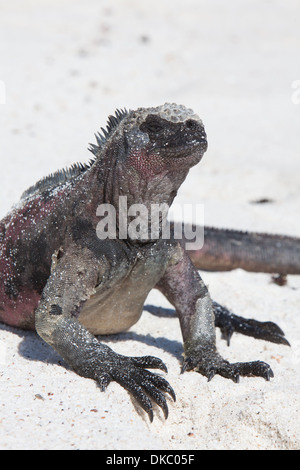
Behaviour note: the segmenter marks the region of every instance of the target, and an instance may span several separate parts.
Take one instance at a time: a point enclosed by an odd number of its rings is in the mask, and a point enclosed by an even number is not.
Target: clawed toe
[[[273,372],[271,368],[267,363],[260,361],[252,361],[254,362],[236,363],[231,364],[226,362],[218,367],[214,367],[210,369],[206,375],[209,382],[217,374],[218,374],[226,378],[230,378],[232,380],[236,383],[239,383],[240,379],[240,376],[250,376],[261,377],[268,381],[274,376]]]
[[[256,320],[243,318],[234,314],[224,307],[215,302],[213,302],[216,326],[220,328],[222,334],[222,338],[226,340],[229,347],[231,338],[234,332],[240,333],[245,335],[279,344],[290,345],[284,335],[284,333],[280,327],[273,322],[268,321],[266,322],[261,322]]]
[[[250,319],[245,321],[245,327],[248,331],[248,333],[244,333],[250,335],[258,339],[263,339],[274,343],[287,345],[290,346],[290,344],[284,336],[284,332],[282,330],[278,325],[273,322],[268,321],[266,322],[261,322],[254,320]]]
[[[135,378],[136,381],[133,387],[128,388],[128,385],[129,384],[123,383],[124,388],[127,388],[131,393],[138,401],[140,405],[148,414],[149,418],[152,423],[153,417],[152,401],[158,405],[162,409],[165,419],[169,418],[168,417],[168,410],[167,401],[164,395],[164,392],[168,393],[175,402],[177,398],[173,389],[166,380],[158,375],[145,371],[149,373],[141,379],[138,377]]]
[[[187,350],[182,370],[189,370],[193,369],[199,373],[207,377],[208,381],[211,381],[216,374],[232,380],[236,383],[240,381],[240,376],[250,376],[261,377],[268,381],[274,376],[272,369],[268,364],[262,361],[242,362],[230,363],[221,356],[215,349],[205,346],[207,347],[197,347],[197,349]]]
[[[165,364],[158,358],[152,356],[136,357],[132,357],[118,356],[118,360],[110,370],[109,372],[103,371],[99,372],[97,376],[97,380],[100,386],[101,390],[105,390],[110,381],[114,380],[129,392],[137,401],[141,407],[148,415],[151,422],[153,421],[153,408],[152,404],[156,403],[162,410],[166,420],[168,416],[168,408],[165,393],[169,394],[172,399],[176,401],[175,392],[168,382],[164,378],[157,374],[151,372],[145,368],[156,368],[168,372]]]
[[[148,369],[158,369],[162,370],[167,373],[168,371],[166,366],[163,361],[159,358],[152,356],[145,356],[141,357],[131,357],[131,361],[137,366],[141,368]]]

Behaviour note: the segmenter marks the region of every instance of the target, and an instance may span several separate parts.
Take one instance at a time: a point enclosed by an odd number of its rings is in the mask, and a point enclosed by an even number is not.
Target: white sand
[[[87,143],[93,141],[93,134],[117,107],[155,106],[166,101],[174,101],[192,107],[203,119],[208,133],[209,149],[202,163],[194,169],[183,186],[178,200],[205,204],[205,223],[220,226],[299,235],[300,187],[299,133],[300,109],[292,83],[299,78],[299,6],[297,1],[223,0],[128,0],[24,1],[0,2],[0,78],[6,89],[6,104],[0,104],[0,153],[1,157],[0,190],[0,217],[4,215],[24,190],[42,176],[74,162],[88,160]],[[140,322],[127,333],[105,340],[116,350],[128,355],[157,355],[165,361],[169,370],[167,377],[177,393],[177,403],[169,402],[169,417],[166,422],[157,410],[152,426],[144,413],[138,413],[128,394],[116,383],[111,384],[106,393],[101,393],[94,382],[76,376],[36,334],[0,326],[0,449],[39,449],[297,449],[300,444],[299,408],[300,360],[299,310],[300,306],[300,276],[289,276],[287,287],[271,284],[269,275],[248,273],[238,270],[230,273],[203,273],[214,298],[243,316],[276,321],[286,332],[292,348],[234,335],[230,349],[218,336],[218,348],[231,361],[262,359],[271,364],[276,377],[269,382],[244,377],[238,385],[217,376],[209,383],[197,373],[179,374],[182,349],[179,325],[176,318],[161,318],[145,312]],[[150,305],[168,306],[167,300],[154,291],[146,302]],[[255,205],[248,202],[262,198],[275,199],[273,204]]]

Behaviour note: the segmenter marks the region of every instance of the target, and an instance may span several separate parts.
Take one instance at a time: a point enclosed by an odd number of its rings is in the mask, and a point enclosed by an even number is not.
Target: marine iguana
[[[176,240],[172,234],[168,239],[161,238],[161,225],[157,237],[121,237],[120,196],[127,196],[127,205],[142,204],[149,209],[151,204],[163,203],[170,206],[191,167],[200,161],[207,148],[207,139],[202,121],[192,110],[173,104],[167,104],[154,108],[140,108],[134,111],[117,110],[115,116],[109,116],[107,128],[96,134],[97,144],[89,144],[94,158],[87,164],[78,164],[42,179],[22,195],[21,200],[0,223],[0,321],[9,325],[36,330],[40,337],[53,347],[75,371],[82,376],[95,379],[104,391],[111,381],[117,382],[133,395],[152,421],[153,417],[153,402],[160,406],[165,416],[169,416],[165,392],[175,400],[175,393],[165,378],[146,369],[168,370],[159,357],[128,357],[118,354],[93,335],[113,334],[130,328],[140,317],[147,294],[153,288],[159,289],[175,307],[179,318],[183,338],[184,356],[182,371],[194,369],[211,380],[216,373],[237,382],[240,376],[260,376],[268,380],[274,376],[270,366],[262,361],[230,363],[219,355],[216,348],[215,324],[220,327],[228,342],[232,333],[236,331],[278,343],[288,344],[281,329],[274,323],[242,319],[211,300],[208,290],[184,248],[184,241]],[[100,239],[97,233],[98,218],[97,207],[108,203],[116,209],[115,236]],[[209,239],[203,251],[191,253],[197,267],[218,268],[215,248],[209,253]],[[237,266],[227,262],[225,270]]]

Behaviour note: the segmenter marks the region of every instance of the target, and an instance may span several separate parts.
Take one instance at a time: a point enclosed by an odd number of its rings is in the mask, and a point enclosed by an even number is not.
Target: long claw
[[[239,383],[240,381],[240,375],[241,374],[237,373],[233,375],[233,380],[235,383]]]
[[[156,389],[151,383],[149,383],[144,385],[144,389],[146,392],[150,397],[163,411],[165,419],[167,419],[168,415],[168,408],[166,400],[163,394]]]
[[[216,370],[213,368],[209,371],[208,376],[208,382],[210,382],[212,380],[216,373]]]
[[[153,414],[153,410],[151,409],[146,413],[148,413],[149,419],[152,424],[154,416]]]
[[[127,390],[137,401],[141,407],[148,415],[151,422],[153,421],[153,415],[152,402],[156,403],[162,410],[166,420],[168,416],[168,408],[166,399],[163,393],[168,393],[175,402],[176,400],[175,392],[166,379],[159,375],[149,371],[147,368],[156,368],[167,372],[167,368],[161,359],[152,356],[136,357],[130,357],[115,355],[110,365],[106,370],[101,370],[96,374],[96,378],[100,386],[101,390],[105,390],[110,381],[114,380]]]
[[[158,388],[164,392],[168,393],[172,398],[174,402],[176,401],[176,397],[175,393],[173,389],[167,381],[162,377],[158,375],[153,375],[152,380],[153,384]]]
[[[183,362],[181,369],[181,372],[179,373],[183,374],[185,371],[190,370],[193,368],[193,363],[190,357],[186,357]]]
[[[141,386],[139,385],[132,379],[125,374],[120,372],[116,378],[117,382],[125,388],[137,401],[141,407],[148,415],[151,422],[153,421],[153,413],[151,400],[143,390]]]

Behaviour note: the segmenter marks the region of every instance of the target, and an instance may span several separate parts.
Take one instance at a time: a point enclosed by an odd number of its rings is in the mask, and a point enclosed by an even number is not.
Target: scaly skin
[[[172,234],[169,239],[162,239],[161,232],[149,239],[142,234],[135,240],[129,230],[126,239],[121,235],[122,213],[119,196],[126,196],[128,207],[141,202],[147,209],[153,204],[164,203],[170,206],[190,168],[200,161],[207,147],[206,135],[201,120],[191,111],[182,106],[167,104],[156,108],[140,108],[135,111],[117,111],[115,117],[110,116],[107,129],[96,135],[97,143],[89,148],[96,157],[87,165],[75,164],[72,168],[47,177],[25,192],[20,202],[0,224],[0,320],[10,325],[36,329],[39,335],[60,354],[79,375],[95,379],[103,391],[112,380],[116,381],[133,395],[152,420],[152,402],[157,402],[167,418],[168,408],[164,394],[169,393],[175,401],[175,392],[164,378],[147,370],[152,368],[166,371],[166,367],[160,359],[151,356],[139,357],[122,356],[97,340],[94,335],[116,333],[130,328],[140,317],[146,297],[152,288],[158,288],[174,305],[180,321],[185,356],[182,371],[192,368],[211,379],[216,373],[238,382],[240,375],[262,376],[268,381],[273,375],[270,365],[260,361],[230,364],[217,353],[215,341],[215,321],[228,341],[234,330],[272,341],[287,344],[282,332],[275,324],[244,320],[211,301],[208,291],[186,252]],[[116,236],[101,240],[98,235],[98,207],[102,204],[113,204],[117,219]]]
[[[198,250],[189,250],[188,253],[195,266],[199,269],[214,271],[227,271],[239,268],[252,272],[278,273],[283,274],[300,274],[300,238],[272,234],[244,232],[235,230],[218,229],[210,227],[204,227],[204,245],[202,249]]]

